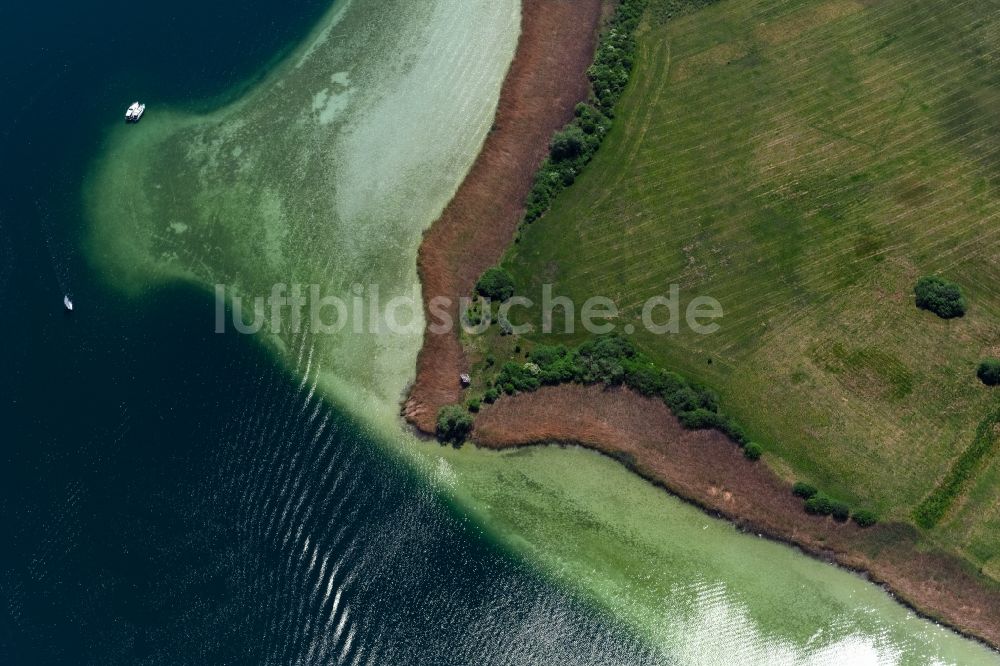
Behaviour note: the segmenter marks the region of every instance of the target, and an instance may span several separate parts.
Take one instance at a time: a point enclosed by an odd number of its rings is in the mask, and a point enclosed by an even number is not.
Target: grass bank
[[[997,20],[988,3],[975,1],[956,6],[933,0],[906,5],[838,0],[723,2],[678,15],[676,3],[652,1],[637,42],[635,71],[601,148],[542,216],[525,229],[502,264],[513,274],[519,292],[539,302],[543,283],[580,305],[593,295],[607,296],[618,305],[617,328],[635,327],[634,342],[652,361],[717,391],[722,408],[768,451],[764,461],[788,484],[802,479],[851,504],[871,507],[896,530],[888,538],[954,558],[987,589],[995,590],[1000,568],[1000,468],[984,447],[980,423],[997,405],[996,393],[975,380],[976,361],[997,351],[1000,314],[1000,132],[995,115]],[[683,303],[703,294],[719,300],[726,313],[716,334],[654,335],[641,325],[642,306],[677,284]],[[533,332],[523,337],[494,333],[465,340],[474,376],[488,378],[538,345],[579,345],[588,334],[544,335],[538,318]],[[914,306],[912,288],[921,275],[941,275],[963,286],[970,306],[962,318],[943,320]],[[948,496],[934,521],[915,522],[914,513],[927,497]],[[558,309],[552,329],[563,329]]]
[[[869,505],[889,520],[911,521],[913,512],[976,438],[976,428],[998,397],[975,379],[975,363],[997,347],[996,323],[1000,318],[1000,200],[996,157],[1000,144],[987,102],[996,92],[986,54],[997,51],[994,16],[976,1],[956,7],[929,0],[908,6],[835,0],[824,2],[724,2],[660,23],[654,2],[638,43],[637,67],[602,149],[544,217],[527,228],[504,262],[522,293],[538,301],[543,282],[580,304],[593,295],[609,296],[619,307],[617,326],[635,325],[634,341],[653,361],[717,390],[721,404],[769,453],[769,463],[790,480],[803,479],[848,502]],[[654,335],[640,324],[642,304],[678,284],[682,303],[698,295],[714,296],[725,309],[717,334]],[[940,273],[964,286],[970,305],[965,317],[945,321],[913,306],[912,287],[918,276]],[[543,335],[540,325],[522,341],[498,337],[472,343],[476,354],[487,350],[500,362],[518,345],[582,342],[588,334]],[[975,527],[957,549],[979,566],[1000,554],[1000,537],[990,550]],[[977,495],[986,526],[1000,499],[999,489]],[[557,309],[553,329],[562,330]]]

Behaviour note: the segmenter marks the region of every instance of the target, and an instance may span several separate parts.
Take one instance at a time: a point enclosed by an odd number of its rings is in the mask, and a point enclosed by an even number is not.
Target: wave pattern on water
[[[253,633],[248,649],[267,664],[537,664],[542,663],[613,664],[666,663],[623,629],[529,574],[475,537],[473,528],[446,508],[400,464],[373,451],[364,431],[324,404],[314,422],[299,418],[308,384],[282,387],[282,377],[270,375],[248,390],[243,422],[228,426],[209,474],[191,500],[197,512],[227,515],[233,527],[230,584],[240,591],[242,607],[262,630]],[[260,396],[268,396],[272,409],[262,408]]]

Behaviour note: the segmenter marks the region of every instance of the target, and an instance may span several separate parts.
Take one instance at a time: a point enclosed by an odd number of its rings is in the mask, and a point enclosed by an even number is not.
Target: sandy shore
[[[641,397],[626,390],[567,385],[502,399],[477,417],[474,439],[479,446],[502,448],[559,442],[577,443],[611,455],[642,476],[710,512],[727,518],[748,530],[794,545],[813,555],[864,573],[922,614],[1000,649],[1000,588],[953,555],[927,549],[912,525],[883,523],[868,529],[805,514],[789,485],[764,464],[747,462],[738,448],[716,431],[685,431],[662,402]],[[429,299],[446,295],[454,303],[448,314],[457,320],[457,297],[470,294],[480,273],[499,261],[515,234],[535,170],[545,156],[549,137],[572,117],[574,105],[588,96],[585,72],[592,60],[603,0],[524,0],[519,46],[502,90],[495,124],[473,168],[440,219],[426,233],[417,257],[428,325],[434,322]],[[436,334],[428,331],[418,358],[416,381],[403,408],[405,418],[422,432],[433,433],[439,408],[462,400],[459,376],[469,365],[455,332]]]

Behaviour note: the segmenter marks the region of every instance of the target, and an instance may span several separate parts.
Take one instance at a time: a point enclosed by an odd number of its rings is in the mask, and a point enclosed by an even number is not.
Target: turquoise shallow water
[[[0,110],[0,150],[4,156],[0,186],[0,307],[3,312],[0,402],[0,525],[5,539],[0,554],[0,664],[315,664],[634,663],[650,656],[629,631],[498,548],[476,527],[415,480],[411,470],[380,454],[373,428],[326,404],[251,337],[213,334],[213,304],[201,290],[179,285],[158,287],[139,298],[124,297],[122,275],[96,271],[84,249],[89,232],[82,204],[82,183],[130,100],[139,95],[151,106],[141,130],[156,129],[154,109],[215,109],[261,80],[261,69],[307,37],[330,5],[317,1],[249,5],[224,1],[211,4],[176,2],[163,5],[51,3],[0,6],[5,103]],[[78,311],[69,317],[60,309],[63,292],[72,291]]]
[[[166,66],[159,87],[125,67],[79,71],[80,88],[100,91],[85,117],[56,136],[7,132],[5,146],[29,165],[23,180],[4,188],[0,302],[10,306],[5,363],[11,389],[3,405],[12,443],[5,444],[3,515],[11,544],[0,560],[6,610],[0,630],[0,661],[7,663],[255,663],[600,664],[683,663],[989,663],[994,656],[913,616],[858,578],[732,530],[648,486],[610,461],[582,451],[549,449],[500,455],[417,442],[399,426],[397,400],[411,374],[419,336],[214,335],[210,286],[219,281],[256,296],[276,281],[344,285],[372,280],[388,295],[406,293],[416,284],[413,260],[420,233],[457,185],[485,134],[516,32],[516,4],[431,2],[419,7],[356,0],[333,7],[303,6],[299,23],[219,5],[217,23],[205,18],[205,35],[226,34],[237,16],[244,31],[227,46],[188,38],[192,52],[229,54],[263,33],[277,35],[253,57],[208,65],[200,85]],[[169,91],[140,126],[126,128],[103,119],[139,80]],[[167,62],[182,50],[166,19],[162,47],[145,46]],[[43,138],[63,157],[49,182],[36,176],[54,170],[36,153]],[[57,308],[63,290],[73,290],[79,312],[68,318]],[[257,71],[279,51],[286,63]],[[47,183],[25,198],[25,183]],[[83,42],[76,60],[97,48]],[[187,25],[179,7],[172,25]]]

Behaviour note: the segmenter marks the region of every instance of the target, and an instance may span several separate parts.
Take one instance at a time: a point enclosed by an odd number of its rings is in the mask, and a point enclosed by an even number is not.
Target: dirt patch
[[[479,275],[488,267],[497,263],[515,234],[534,175],[545,156],[550,136],[572,118],[575,104],[586,99],[590,91],[586,71],[593,59],[603,0],[523,0],[521,32],[516,54],[502,89],[494,126],[467,178],[441,216],[426,233],[418,254],[418,270],[423,288],[425,314],[429,326],[443,321],[445,315],[457,322],[457,297],[470,294]],[[460,375],[468,366],[455,330],[437,334],[428,329],[418,358],[416,381],[402,410],[407,420],[424,432],[432,433],[439,407],[461,400]],[[452,305],[432,310],[435,297],[448,297]]]
[[[840,523],[830,518],[808,516],[788,485],[765,464],[746,461],[740,449],[717,431],[685,431],[662,401],[645,398],[625,389],[564,385],[504,398],[485,409],[476,420],[475,441],[481,446],[498,449],[552,442],[579,443],[615,458],[640,475],[708,511],[727,518],[747,530],[796,545],[808,553],[863,572],[924,615],[947,624],[968,635],[984,639],[995,648],[1000,646],[1000,585],[974,571],[958,557],[918,548],[919,535],[911,525],[881,524],[862,530],[852,522]]]

